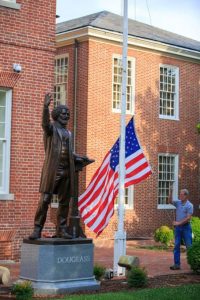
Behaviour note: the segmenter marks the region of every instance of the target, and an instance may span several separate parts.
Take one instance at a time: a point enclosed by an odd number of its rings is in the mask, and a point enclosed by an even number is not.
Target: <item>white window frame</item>
[[[129,188],[124,188],[128,190],[128,203],[126,204],[124,204],[124,208],[127,210],[135,208],[134,207],[134,186],[133,185],[131,186],[127,187]],[[116,199],[115,198],[115,202],[114,209],[117,210],[118,208],[118,204],[117,202],[119,198],[118,199],[118,195]]]
[[[0,6],[2,6],[13,9],[19,9],[21,8],[21,4],[16,3],[16,0],[0,0]]]
[[[178,182],[179,164],[179,156],[178,154],[168,153],[159,153],[158,156],[158,172],[159,170],[159,156],[166,156],[174,157],[175,159],[175,163],[174,178],[173,189],[173,193],[172,198],[176,198],[178,194]],[[170,204],[159,204],[158,202],[157,207],[159,209],[175,209],[174,205]],[[158,189],[159,187],[159,177],[158,178]],[[157,194],[157,202],[158,200],[158,192]],[[159,189],[156,191],[159,192]],[[159,176],[159,174],[157,175]]]
[[[175,120],[179,120],[179,67],[172,65],[163,64],[159,64],[159,118],[164,119]],[[161,73],[160,75],[160,70],[161,66],[163,68],[170,68],[174,70],[175,72],[175,92],[174,109],[174,116],[164,115],[166,114],[160,114],[160,92],[161,94],[160,86],[161,83],[160,80]]]
[[[0,91],[5,92],[6,105],[5,114],[5,122],[6,126],[5,127],[5,137],[2,139],[1,137],[1,141],[3,141],[3,151],[5,159],[3,159],[3,175],[4,173],[3,180],[3,184],[1,188],[0,186],[0,200],[11,200],[15,199],[13,194],[9,194],[10,182],[10,156],[11,136],[11,120],[12,100],[12,91],[13,90],[9,89],[0,88]]]
[[[126,108],[126,114],[130,114],[133,115],[135,111],[135,58],[133,57],[127,57],[127,65],[130,60],[132,65],[131,70],[131,79],[132,83],[131,85],[132,89],[132,93],[130,103],[130,110],[127,110]],[[113,108],[113,103],[114,101],[113,96],[114,92],[114,88],[113,88],[115,83],[114,80],[114,59],[120,59],[122,62],[122,56],[120,55],[114,54],[112,57],[112,112],[115,113],[121,113],[121,98],[120,101],[120,108]],[[127,75],[128,77],[128,74]],[[122,87],[122,84],[121,85]]]
[[[58,195],[53,194],[51,201],[51,208],[58,208],[58,203],[59,205],[58,200]]]
[[[69,67],[69,55],[67,54],[63,54],[61,55],[57,55],[55,58],[55,63],[58,60],[62,59],[66,59],[67,58],[68,65],[67,65],[68,67],[66,77],[67,75],[67,82],[63,81],[63,83],[56,82],[57,78],[56,77],[56,68],[55,66],[54,75],[54,105],[55,107],[58,103],[59,105],[56,95],[57,92],[55,90],[56,87],[60,85],[60,87],[64,87],[65,91],[65,102],[59,103],[62,104],[67,104],[68,100],[68,87],[69,71],[68,73]]]

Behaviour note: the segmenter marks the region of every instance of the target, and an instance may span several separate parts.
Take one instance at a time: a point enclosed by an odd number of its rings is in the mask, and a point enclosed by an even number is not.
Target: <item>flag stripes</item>
[[[118,193],[119,185],[119,138],[112,148],[105,157],[101,165],[97,170],[91,180],[86,190],[79,198],[78,207],[79,205],[79,210],[85,224],[94,232],[99,235],[108,224],[114,212],[114,201]],[[125,187],[138,183],[148,177],[152,173],[149,165],[141,149],[134,131],[133,120],[131,119],[126,128],[126,146],[125,169]]]

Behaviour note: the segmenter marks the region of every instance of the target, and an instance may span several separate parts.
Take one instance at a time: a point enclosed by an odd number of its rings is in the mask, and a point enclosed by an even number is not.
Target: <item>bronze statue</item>
[[[71,132],[67,128],[67,124],[70,117],[70,113],[68,107],[64,105],[60,105],[52,110],[51,115],[54,122],[50,122],[50,117],[49,106],[52,100],[53,100],[51,94],[45,94],[42,122],[42,127],[44,132],[44,136],[45,158],[41,176],[40,187],[41,196],[35,216],[34,223],[34,232],[28,237],[31,239],[37,239],[41,237],[41,233],[45,223],[47,215],[48,207],[51,201],[53,194],[58,194],[57,222],[56,227],[56,237],[71,239],[72,235],[67,231],[67,223],[69,208],[70,198],[73,198],[76,193],[74,190],[76,188],[74,180],[75,180],[75,168],[76,160],[81,161],[85,161],[85,166],[89,163],[94,162],[85,157],[79,156],[73,153]]]

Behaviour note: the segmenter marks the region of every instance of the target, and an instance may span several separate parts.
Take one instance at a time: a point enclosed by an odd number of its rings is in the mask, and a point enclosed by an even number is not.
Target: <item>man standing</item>
[[[44,132],[44,136],[45,158],[41,176],[40,187],[41,196],[35,216],[34,223],[34,232],[28,237],[31,239],[37,239],[41,237],[41,233],[47,216],[48,207],[51,201],[53,194],[57,194],[59,205],[57,211],[57,219],[56,236],[64,238],[73,238],[67,231],[67,219],[68,215],[70,198],[74,193],[74,184],[75,162],[74,164],[75,156],[72,150],[72,140],[70,131],[66,129],[70,114],[69,109],[64,105],[60,105],[53,109],[51,115],[54,122],[50,122],[49,106],[52,100],[53,100],[51,94],[45,94],[42,121],[42,127]]]
[[[168,204],[173,204],[176,208],[176,221],[172,222],[175,228],[175,235],[174,256],[174,263],[175,264],[170,267],[171,270],[179,270],[180,268],[180,249],[181,241],[183,238],[186,248],[188,249],[192,244],[192,230],[190,222],[191,217],[193,213],[193,205],[188,199],[189,195],[189,191],[186,189],[181,189],[179,199],[176,200],[172,200],[172,189],[171,187],[168,200]]]

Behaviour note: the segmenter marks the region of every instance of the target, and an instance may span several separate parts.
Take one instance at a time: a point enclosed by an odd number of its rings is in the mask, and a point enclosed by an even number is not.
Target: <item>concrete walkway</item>
[[[137,247],[146,246],[152,246],[156,243],[152,240],[134,240],[132,241],[127,241],[127,255],[138,256],[140,260],[140,264],[146,268],[148,276],[152,277],[160,275],[174,274],[181,273],[187,273],[191,272],[189,265],[187,264],[186,253],[181,253],[181,260],[182,264],[181,266],[181,270],[173,271],[169,269],[169,266],[173,264],[173,251],[168,251],[160,250],[162,251],[155,250],[151,250],[139,248]],[[114,248],[113,250],[114,240],[100,240],[96,239],[98,240],[94,240],[94,262],[102,265],[108,268],[113,269],[113,258]],[[11,262],[6,264],[7,263],[0,262],[0,265],[8,267],[11,273],[11,278],[12,282],[18,279],[19,274],[20,270],[20,264]]]

